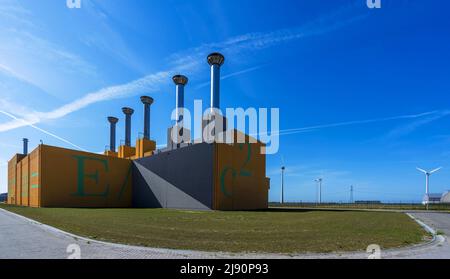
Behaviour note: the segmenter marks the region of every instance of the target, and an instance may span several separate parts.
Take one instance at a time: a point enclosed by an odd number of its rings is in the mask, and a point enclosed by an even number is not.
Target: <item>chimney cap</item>
[[[211,65],[217,65],[221,66],[223,65],[225,61],[225,57],[221,54],[217,52],[215,52],[208,55],[207,60],[210,66]]]
[[[123,107],[125,108],[122,108],[123,113],[127,115],[131,115],[135,112],[134,111],[133,109],[128,107]]]
[[[152,97],[146,96],[141,96],[140,98],[142,103],[144,104],[148,104],[149,105],[153,104],[154,100]]]
[[[24,143],[25,142],[28,142],[29,141],[28,138],[23,138]]]
[[[115,117],[110,116],[110,117],[107,118],[110,123],[114,124],[118,123],[119,119]]]
[[[186,76],[182,75],[176,75],[172,78],[174,82],[177,85],[186,85],[188,82],[188,78]]]

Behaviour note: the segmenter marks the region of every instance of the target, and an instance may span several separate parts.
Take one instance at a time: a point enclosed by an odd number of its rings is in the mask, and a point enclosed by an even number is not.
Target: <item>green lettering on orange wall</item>
[[[118,196],[118,200],[121,200],[123,196],[125,190],[132,173],[132,164],[130,164],[130,166],[124,181],[121,188]]]
[[[84,156],[73,156],[77,161],[77,192],[73,195],[83,197],[107,197],[109,193],[109,185],[106,185],[105,191],[101,193],[85,193],[85,179],[90,179],[94,181],[96,185],[99,185],[99,171],[97,170],[93,173],[85,173],[85,161],[94,161],[98,162],[102,164],[106,173],[109,172],[108,161],[104,159],[100,159]]]
[[[228,192],[225,181],[225,177],[229,171],[231,171],[233,180],[236,178],[237,173],[234,169],[229,167],[226,167],[222,170],[220,179],[221,189],[222,193],[227,197],[231,197],[232,195],[232,193]]]
[[[247,143],[245,146],[247,146],[247,149],[246,158],[243,164],[239,170],[240,171],[236,171],[234,168],[226,166],[222,169],[220,179],[221,190],[223,194],[227,197],[232,197],[232,192],[227,191],[227,186],[225,180],[226,175],[231,171],[232,175],[232,179],[233,183],[238,176],[243,177],[248,177],[252,176],[252,172],[247,169],[247,164],[251,161],[252,155],[251,144]],[[242,151],[244,149],[244,145],[244,144],[239,144],[238,148]]]
[[[28,175],[24,175],[22,178],[22,197],[28,197]]]
[[[252,155],[251,144],[249,143],[246,144],[247,148],[246,159],[240,171],[240,176],[243,176],[248,177],[252,175],[251,173],[252,172],[247,170],[247,166],[251,159]],[[243,142],[242,144],[239,145],[239,149],[242,151],[244,146]]]

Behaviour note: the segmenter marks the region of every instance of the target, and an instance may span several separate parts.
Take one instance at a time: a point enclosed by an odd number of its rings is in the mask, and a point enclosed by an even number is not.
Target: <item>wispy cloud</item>
[[[23,25],[30,27],[34,27],[34,24],[28,19],[31,14],[28,10],[10,1],[3,1],[0,6],[0,12],[1,18],[20,23]]]
[[[5,142],[0,142],[0,146],[4,147],[13,148],[19,148],[22,146],[12,144],[4,143]]]
[[[443,111],[438,111],[434,113],[430,114],[425,117],[397,127],[389,132],[385,137],[385,139],[391,139],[400,137],[409,134],[413,132],[417,129],[421,127],[443,118],[449,115],[450,115],[450,110],[445,110]]]
[[[325,129],[356,125],[370,124],[375,123],[398,120],[419,119],[411,124],[411,123],[408,124],[401,129],[404,132],[411,131],[415,128],[441,118],[449,114],[449,111],[444,110],[442,111],[433,111],[416,114],[409,114],[390,117],[361,120],[350,121],[316,125],[297,128],[285,129],[273,133],[280,135],[288,135],[309,132]]]
[[[28,126],[41,132],[59,140],[76,148],[83,151],[87,151],[86,150],[79,146],[65,139],[50,132],[40,128],[36,126],[32,123],[25,121],[27,120],[17,118],[17,117],[7,112],[0,110],[0,113],[5,115],[15,120],[15,121],[22,122],[24,126]]]
[[[141,60],[135,55],[119,32],[117,32],[110,23],[121,19],[116,17],[112,13],[114,9],[113,6],[118,5],[110,1],[86,1],[83,5],[83,11],[86,11],[89,16],[89,23],[95,25],[96,29],[84,30],[83,34],[80,34],[81,39],[84,44],[97,48],[122,64],[141,74],[144,73],[144,67]],[[120,10],[120,8],[116,8],[116,10]]]
[[[301,197],[301,200],[306,201],[314,201],[318,199],[318,185],[315,180],[318,178],[323,178],[322,187],[322,200],[329,200],[337,198],[348,198],[349,196],[350,185],[371,185],[368,182],[355,178],[354,174],[350,171],[332,168],[325,168],[319,164],[308,165],[307,163],[299,163],[291,165],[287,164],[285,171],[285,185],[284,183],[285,200],[294,201],[299,198],[291,198],[294,197]],[[268,172],[268,176],[270,176],[272,180],[274,188],[280,185],[281,173],[280,169],[274,168]]]
[[[71,77],[89,76],[90,78],[98,76],[95,66],[76,54],[52,40],[49,32],[45,32],[44,26],[34,14],[23,6],[16,2],[11,1],[7,1],[1,4],[0,11],[0,73],[16,78],[19,81],[36,87],[48,94],[56,95],[63,84],[67,85]]]
[[[241,58],[246,55],[252,55],[254,51],[264,49],[281,44],[297,40],[329,33],[337,30],[369,17],[369,13],[362,13],[359,11],[355,17],[355,10],[353,5],[344,6],[334,11],[319,17],[298,27],[282,29],[269,32],[255,32],[239,35],[220,42],[205,44],[195,48],[173,54],[168,60],[179,66],[188,65],[190,68],[203,62],[205,55],[212,51],[219,50],[233,56],[240,56]]]
[[[133,95],[143,92],[153,92],[159,88],[162,84],[166,83],[171,74],[176,72],[189,70],[192,74],[204,59],[205,55],[212,49],[224,52],[229,55],[238,55],[248,51],[254,51],[283,43],[308,37],[322,34],[336,30],[352,23],[367,16],[363,15],[354,16],[352,8],[346,7],[335,12],[319,18],[302,26],[291,29],[284,29],[271,32],[262,33],[250,33],[228,39],[222,42],[218,43],[207,44],[175,54],[170,58],[174,62],[171,69],[148,75],[144,77],[125,84],[104,88],[92,93],[90,93],[81,98],[48,112],[35,112],[17,117],[12,121],[6,123],[0,124],[0,133],[28,125],[33,125],[45,120],[58,119],[95,103]],[[230,74],[227,78],[250,71],[258,69],[254,67],[243,71]],[[0,108],[12,115],[15,113],[4,106]]]
[[[2,72],[4,74],[14,78],[20,81],[31,85],[39,88],[40,89],[38,84],[34,83],[35,82],[22,75],[14,71],[14,70],[7,66],[2,64],[0,64],[0,72]]]
[[[307,166],[302,164],[298,164],[300,165],[288,165],[288,166],[285,171],[285,175],[290,175],[295,174],[295,175],[299,174],[303,174],[309,170]],[[277,176],[281,174],[281,170],[278,166],[277,168],[273,168],[269,170],[268,169],[267,175],[270,176]],[[284,164],[280,164],[280,166],[282,165],[286,167],[286,164],[282,163]]]
[[[347,171],[322,168],[318,165],[314,166],[311,165],[301,164],[288,165],[282,164],[286,167],[285,172],[285,177],[300,177],[314,179],[319,177],[323,178],[332,179],[341,178],[347,176],[351,174],[351,172]],[[281,174],[280,168],[273,168],[268,171],[268,176],[276,176]]]
[[[11,121],[1,124],[0,125],[0,132],[4,132],[24,126],[36,124],[42,121],[57,119],[79,110],[97,102],[128,96],[145,92],[153,92],[157,90],[159,85],[169,78],[171,72],[159,72],[159,73],[147,76],[123,85],[111,86],[92,93],[88,94],[81,98],[58,108],[52,111],[46,112],[34,112],[16,117]],[[9,112],[10,116],[17,112],[14,106],[9,105],[7,109],[3,104],[4,112]],[[14,107],[14,112],[10,109]]]
[[[263,66],[261,65],[259,66],[252,67],[239,71],[235,72],[225,75],[221,76],[221,80],[224,80],[241,75],[251,72],[255,71],[262,68]],[[200,89],[206,87],[210,85],[210,84],[209,80],[208,82],[205,82],[198,85],[195,89]]]

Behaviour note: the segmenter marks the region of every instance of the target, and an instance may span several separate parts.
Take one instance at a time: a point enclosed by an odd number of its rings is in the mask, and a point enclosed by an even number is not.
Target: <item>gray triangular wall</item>
[[[214,145],[203,143],[157,154],[153,156],[136,160],[133,162],[133,206],[143,208],[162,208],[195,209],[211,209],[213,205],[213,171]]]

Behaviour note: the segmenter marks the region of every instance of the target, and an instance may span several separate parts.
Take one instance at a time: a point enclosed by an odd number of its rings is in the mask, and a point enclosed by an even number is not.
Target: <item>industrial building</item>
[[[449,204],[450,202],[450,191],[447,191],[443,193],[441,197],[441,203],[444,203]]]
[[[41,144],[28,155],[28,140],[24,139],[24,147],[23,154],[17,154],[8,162],[8,203],[13,205],[39,207],[123,208],[129,207],[195,209],[206,210],[245,210],[264,209],[268,207],[269,180],[266,176],[266,155],[261,153],[262,143],[257,141],[250,141],[250,137],[245,135],[246,143],[193,143],[190,139],[190,130],[181,129],[182,140],[175,143],[170,135],[173,130],[178,128],[183,119],[182,115],[177,116],[175,125],[168,129],[167,148],[160,150],[156,150],[156,142],[151,140],[150,129],[150,108],[154,101],[151,97],[143,96],[141,100],[144,107],[143,137],[137,139],[134,148],[131,144],[131,125],[134,109],[126,107],[121,110],[125,116],[125,143],[116,149],[116,125],[120,119],[113,117],[107,117],[110,124],[110,147],[104,155],[55,147]],[[226,60],[220,53],[211,53],[207,60],[211,70],[211,109],[220,109],[220,68]],[[184,109],[184,88],[188,81],[188,77],[177,75],[172,78],[176,86],[176,109]],[[226,118],[217,115],[210,121],[220,121],[221,126],[216,126],[214,134],[222,128],[226,130]],[[206,127],[207,121],[202,120],[202,127]]]
[[[431,193],[427,195],[424,195],[423,199],[422,204],[426,205],[427,204],[446,204],[450,203],[450,191],[447,191],[443,193]]]

